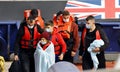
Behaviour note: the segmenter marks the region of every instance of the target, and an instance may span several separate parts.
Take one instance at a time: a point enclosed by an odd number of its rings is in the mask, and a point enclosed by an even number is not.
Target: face
[[[44,45],[47,43],[47,39],[43,38],[41,38],[40,42],[43,46]]]
[[[29,24],[29,26],[33,26],[35,24],[35,20],[27,20],[27,24]]]
[[[53,27],[51,26],[46,26],[45,29],[47,32],[53,32]]]
[[[95,22],[95,20],[93,19],[91,20],[86,21],[86,27],[87,29],[91,29]]]
[[[93,19],[89,20],[85,23],[88,24],[94,24],[95,22],[95,20]]]
[[[63,18],[64,23],[65,22],[69,22],[70,15],[64,15]]]

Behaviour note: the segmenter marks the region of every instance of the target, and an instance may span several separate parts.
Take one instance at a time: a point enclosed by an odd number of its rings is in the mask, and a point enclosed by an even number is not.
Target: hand
[[[72,51],[71,54],[72,57],[76,55],[76,52]]]
[[[18,55],[15,55],[14,58],[15,61],[19,60],[19,59]]]
[[[95,52],[100,52],[100,48],[96,48],[91,51]]]
[[[65,29],[64,33],[68,33]]]
[[[63,60],[64,54],[62,52],[59,56],[59,59],[62,60]]]
[[[79,60],[82,61],[82,56],[79,56]]]

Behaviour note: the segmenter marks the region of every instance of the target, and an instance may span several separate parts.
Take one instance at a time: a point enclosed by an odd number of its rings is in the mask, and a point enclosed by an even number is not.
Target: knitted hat
[[[49,33],[45,31],[45,33],[44,31],[41,35],[41,38],[46,38],[44,39],[50,40],[50,35],[51,37],[50,33]]]

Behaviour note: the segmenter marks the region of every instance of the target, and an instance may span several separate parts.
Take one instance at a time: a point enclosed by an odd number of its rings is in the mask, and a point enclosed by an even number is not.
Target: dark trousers
[[[93,67],[93,62],[91,58],[90,53],[86,52],[85,53],[83,57],[83,58],[82,62],[83,60],[82,64],[83,70],[88,70],[93,68],[94,66]],[[104,52],[99,53],[101,54],[97,54],[97,57],[99,62],[98,69],[102,69],[106,67],[105,61]]]
[[[63,61],[67,61],[73,63],[73,57],[71,55],[71,50],[68,50],[65,54],[63,60]]]
[[[20,52],[19,56],[22,68],[23,71],[21,72],[35,72],[35,68],[34,59],[34,53],[35,49],[27,49],[29,50],[25,49],[21,49],[23,50],[20,50]]]
[[[65,61],[73,63],[73,56],[72,58],[71,53],[73,48],[74,40],[73,42],[73,37],[69,37],[71,38],[69,39],[64,39],[65,42],[67,46],[67,51],[64,56],[63,61]],[[72,36],[72,34],[70,35]]]

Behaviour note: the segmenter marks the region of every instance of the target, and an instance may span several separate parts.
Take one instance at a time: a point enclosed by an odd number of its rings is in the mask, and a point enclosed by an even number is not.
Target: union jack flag
[[[65,9],[66,10],[67,10],[72,14],[80,19],[84,19],[85,18],[89,15],[93,15],[94,16],[98,19],[111,19],[120,18],[120,0],[75,0],[73,1],[67,1],[67,3]]]

